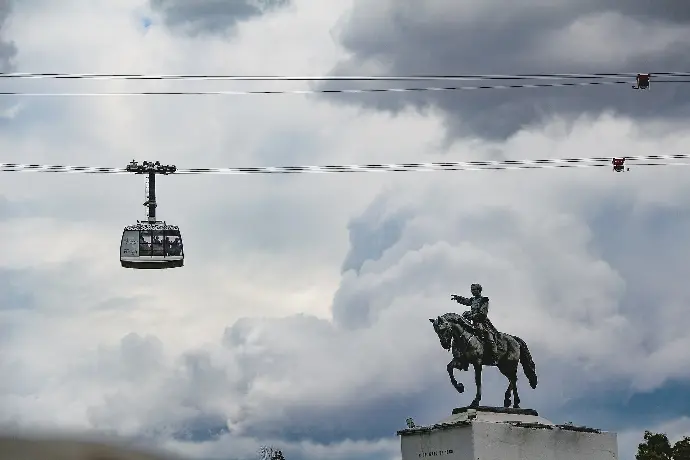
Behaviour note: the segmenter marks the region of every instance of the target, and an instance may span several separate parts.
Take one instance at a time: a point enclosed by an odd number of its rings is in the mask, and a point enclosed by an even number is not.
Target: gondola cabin
[[[165,269],[182,267],[184,263],[184,257],[182,237],[178,226],[169,225],[164,222],[139,222],[135,225],[124,227],[121,241],[120,252],[121,266],[125,268],[142,269]]]
[[[650,85],[650,74],[638,74],[636,78],[636,85],[632,87],[635,89],[644,90],[645,90],[649,89]]]

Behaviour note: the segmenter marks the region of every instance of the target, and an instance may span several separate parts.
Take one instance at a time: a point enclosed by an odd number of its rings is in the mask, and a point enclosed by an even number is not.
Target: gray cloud
[[[13,12],[14,6],[14,0],[0,0],[0,72],[5,73],[15,71],[15,58],[18,52],[18,49],[14,41],[7,36],[7,26]],[[0,129],[7,129],[11,124],[11,118],[8,111],[11,111],[13,106],[18,103],[16,97],[6,98],[0,101]]]
[[[530,188],[528,179],[506,179],[493,190],[503,198],[498,205],[489,194],[453,204],[443,197],[456,195],[457,188],[450,182],[422,191],[396,191],[381,195],[350,224],[351,245],[339,290],[333,302],[333,322],[305,315],[240,320],[229,326],[220,339],[170,360],[160,339],[129,334],[117,345],[101,349],[85,367],[67,367],[57,381],[80,375],[108,395],[88,404],[89,421],[96,429],[125,434],[133,423],[139,437],[160,441],[170,438],[187,441],[218,440],[217,448],[244,439],[269,440],[292,451],[295,458],[318,458],[303,445],[333,446],[343,439],[372,443],[391,437],[409,415],[421,423],[434,422],[454,404],[461,405],[468,396],[457,396],[448,383],[443,366],[447,360],[425,318],[456,308],[446,297],[449,292],[465,290],[470,282],[481,281],[494,301],[491,314],[500,329],[521,335],[531,346],[542,381],[535,392],[520,384],[524,406],[536,407],[547,417],[568,417],[567,402],[591,395],[594,388],[627,381],[630,392],[639,381],[657,386],[670,376],[687,379],[687,356],[677,355],[669,345],[685,342],[688,323],[681,314],[689,287],[677,282],[673,291],[655,279],[677,279],[679,265],[689,254],[680,249],[688,224],[680,210],[688,208],[686,200],[658,213],[639,205],[641,194],[626,193],[617,201],[606,189],[607,179],[589,177],[567,183],[553,175]],[[488,369],[484,394],[487,405],[499,400],[506,381]],[[614,208],[592,212],[589,204],[602,195],[610,197]],[[651,234],[656,237],[654,249],[631,255],[629,248],[641,246]],[[642,188],[653,183],[655,177],[636,171]],[[538,210],[533,205],[546,186],[551,192]],[[462,187],[478,187],[483,179],[469,176]],[[589,189],[564,204],[578,184]],[[643,299],[654,299],[654,316],[651,320]],[[597,417],[589,416],[580,422],[598,426]],[[635,363],[618,360],[622,354],[636,357]],[[470,374],[459,375],[472,388]]]
[[[445,374],[446,353],[441,350],[425,319],[457,307],[449,302],[448,293],[466,290],[470,282],[482,281],[492,299],[492,315],[499,328],[522,336],[531,345],[542,379],[536,392],[520,383],[523,402],[558,422],[570,419],[565,403],[590,396],[593,388],[626,382],[629,391],[658,386],[670,378],[686,379],[687,356],[673,347],[687,346],[685,310],[686,283],[678,282],[689,254],[682,246],[687,231],[688,185],[667,169],[649,171],[641,168],[626,175],[568,172],[482,173],[405,177],[349,220],[349,248],[340,255],[341,282],[331,305],[332,321],[305,315],[224,322],[227,312],[242,308],[247,301],[227,301],[221,313],[209,311],[206,291],[174,313],[190,317],[213,316],[228,328],[193,338],[193,349],[177,350],[160,318],[171,315],[170,305],[150,323],[128,322],[121,342],[89,351],[103,339],[79,337],[125,317],[150,317],[155,300],[137,298],[136,279],[156,285],[155,292],[169,289],[176,279],[190,287],[194,282],[195,269],[162,274],[171,281],[163,282],[160,274],[119,274],[101,278],[90,274],[93,258],[33,271],[35,279],[12,278],[19,292],[35,292],[48,319],[18,327],[0,362],[11,388],[0,396],[3,418],[54,422],[59,417],[52,408],[66,407],[98,432],[125,434],[160,444],[176,440],[188,448],[206,439],[214,453],[254,452],[257,443],[272,443],[290,450],[292,458],[377,458],[372,453],[386,450],[378,442],[396,443],[393,433],[411,415],[420,423],[432,422],[470,398],[454,393]],[[656,136],[628,136],[637,126],[605,119],[581,121],[572,133],[547,137],[554,127],[532,132],[503,146],[516,159],[526,150],[554,149],[565,155],[594,143],[644,151],[669,146]],[[90,218],[110,223],[126,217],[128,208],[114,202],[139,193],[141,178],[97,179],[108,192]],[[162,204],[170,207],[192,190],[202,196],[201,179],[170,178],[160,181]],[[324,230],[303,214],[270,250],[277,255],[281,248]],[[65,198],[95,178],[42,176],[42,186],[59,189]],[[198,221],[199,239],[225,231],[216,218],[220,207],[181,221]],[[499,404],[506,380],[490,370],[486,371],[485,404]],[[292,208],[289,202],[301,200],[297,178],[284,178],[284,195],[272,206]],[[119,226],[93,230],[107,248],[117,244]],[[261,196],[239,189],[257,205],[268,206],[267,195],[279,195],[281,188],[272,183]],[[190,261],[201,260],[215,248],[211,241],[194,248],[190,237]],[[99,196],[75,194],[69,201],[87,209],[96,206]],[[60,367],[46,366],[47,342],[56,344]],[[120,276],[128,281],[106,294],[88,295],[95,284],[100,292]],[[265,216],[269,225],[286,226],[289,218]],[[250,238],[238,231],[229,238],[250,246]],[[79,345],[78,355],[58,349],[71,343]],[[597,426],[599,418],[590,415],[580,423]],[[305,247],[295,260],[302,262],[313,250]],[[682,130],[668,135],[683,146]],[[241,265],[237,258],[226,257],[223,265]],[[342,438],[362,443],[363,447],[343,445]],[[255,225],[248,208],[239,216]],[[83,321],[91,327],[72,328],[71,321]],[[471,374],[459,375],[472,391]],[[670,205],[651,207],[648,201],[657,199]],[[326,232],[324,246],[337,238]],[[26,341],[41,349],[26,352]],[[188,334],[186,325],[173,334]],[[8,252],[19,241],[8,240]],[[238,285],[234,277],[220,282]],[[124,297],[104,305],[101,300]],[[655,305],[651,320],[648,305]],[[619,357],[636,356],[634,362]]]
[[[681,71],[690,65],[690,6],[679,0],[669,0],[657,2],[612,0],[608,1],[589,1],[565,0],[547,3],[537,0],[516,4],[494,1],[455,2],[451,0],[438,0],[421,4],[409,1],[390,1],[374,2],[358,0],[338,31],[338,39],[351,55],[336,65],[332,74],[504,74]],[[611,109],[640,118],[688,117],[690,113],[687,87],[682,84],[656,84],[650,93],[635,93],[628,85],[599,87],[463,91],[456,93],[423,93],[363,95],[344,99],[336,95],[329,97],[382,110],[396,111],[409,104],[419,107],[438,107],[446,113],[450,135],[476,134],[489,138],[504,138],[518,131],[520,127],[543,120],[553,113],[574,115]],[[343,86],[333,82],[325,87]]]
[[[153,9],[162,13],[164,17],[166,25],[175,28],[181,28],[191,34],[216,33],[222,33],[232,29],[239,23],[259,17],[269,11],[289,4],[289,0],[199,0],[191,2],[186,0],[150,0],[150,4]]]
[[[352,270],[359,272],[366,261],[379,258],[385,251],[399,240],[406,220],[411,217],[403,211],[398,211],[388,216],[386,212],[387,196],[379,196],[372,202],[363,215],[351,220],[348,226],[350,241],[350,249],[344,261],[341,269],[342,273]]]
[[[687,3],[680,0],[663,0],[651,3],[644,0],[590,0],[577,3],[573,2],[573,7],[579,8],[583,11],[613,11],[620,12],[635,18],[667,21],[681,23],[685,23],[690,21],[690,8]]]
[[[22,275],[27,276],[20,271],[16,271],[4,269],[0,269],[0,301],[0,311],[9,311],[19,309],[29,309],[35,306],[35,299],[31,292],[17,287],[17,281],[21,279]]]
[[[5,38],[5,31],[7,23],[11,15],[13,8],[13,0],[4,0],[0,2],[0,72],[11,72],[14,68],[13,60],[17,53],[17,48],[14,42]]]
[[[624,176],[597,170],[497,173],[227,178],[195,175],[159,181],[160,216],[183,226],[189,263],[182,271],[134,273],[117,267],[117,246],[122,225],[141,217],[142,178],[46,175],[7,175],[2,185],[12,202],[0,205],[8,214],[21,203],[23,215],[3,225],[3,286],[19,309],[0,313],[0,375],[0,423],[87,428],[172,446],[197,458],[250,458],[260,443],[277,445],[292,459],[394,459],[398,446],[394,433],[410,415],[419,423],[431,423],[472,399],[472,374],[458,374],[469,390],[461,397],[449,385],[444,366],[448,359],[425,319],[455,308],[447,294],[466,291],[470,282],[481,281],[492,300],[491,315],[500,329],[523,336],[533,351],[541,380],[535,392],[519,381],[524,407],[535,407],[548,419],[625,427],[625,408],[616,407],[604,415],[576,414],[569,408],[613,386],[623,394],[661,387],[671,379],[688,380],[685,262],[690,189],[683,171],[639,168]],[[361,124],[327,116],[333,109],[275,99],[211,103],[161,100],[36,103],[5,140],[5,150],[19,161],[117,165],[143,153],[182,167],[290,163],[345,162],[413,160],[436,147],[438,131],[434,118],[388,119],[355,115]],[[557,122],[490,149],[482,143],[457,143],[448,153],[482,157],[497,152],[515,159],[546,151],[567,157],[611,147],[633,154],[654,153],[687,145],[686,127],[654,133],[637,124],[603,117],[565,127]],[[485,371],[485,404],[500,404],[506,380],[493,369]],[[420,17],[444,17],[439,1],[419,6]],[[288,310],[330,313],[330,318],[286,314]],[[522,22],[536,28],[554,9],[545,8],[543,15]],[[256,141],[242,142],[248,131],[258,126]]]

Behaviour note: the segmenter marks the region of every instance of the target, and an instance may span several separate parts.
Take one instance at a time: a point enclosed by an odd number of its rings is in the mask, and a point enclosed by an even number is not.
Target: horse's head
[[[451,326],[443,317],[442,319],[440,316],[435,319],[429,319],[433,326],[435,331],[439,338],[442,347],[447,350],[451,350],[452,338],[453,338],[452,333]]]

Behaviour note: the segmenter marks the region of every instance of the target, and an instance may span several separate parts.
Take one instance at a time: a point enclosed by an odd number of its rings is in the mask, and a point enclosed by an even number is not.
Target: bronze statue
[[[482,287],[474,283],[471,288],[473,297],[467,298],[456,295],[451,296],[452,300],[472,308],[462,314],[448,313],[430,320],[443,348],[452,352],[453,358],[446,366],[451,382],[459,393],[464,393],[464,385],[456,380],[453,373],[454,369],[465,370],[472,364],[475,372],[476,396],[469,407],[478,407],[481,400],[482,366],[495,366],[510,381],[504,397],[504,407],[511,407],[511,390],[514,408],[519,408],[520,400],[517,389],[518,367],[520,363],[532,389],[536,388],[538,382],[535,365],[526,343],[519,337],[497,331],[487,317],[489,298],[481,296]]]

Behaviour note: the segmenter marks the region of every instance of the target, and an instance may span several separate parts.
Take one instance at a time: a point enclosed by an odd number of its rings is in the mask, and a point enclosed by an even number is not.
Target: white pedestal
[[[454,410],[452,416],[431,426],[407,429],[397,432],[401,437],[402,460],[414,460],[430,458],[448,460],[617,460],[618,455],[616,434],[590,428],[567,425],[556,425],[546,419],[539,417],[536,411],[529,409],[510,409],[481,407],[477,409],[460,408]]]

